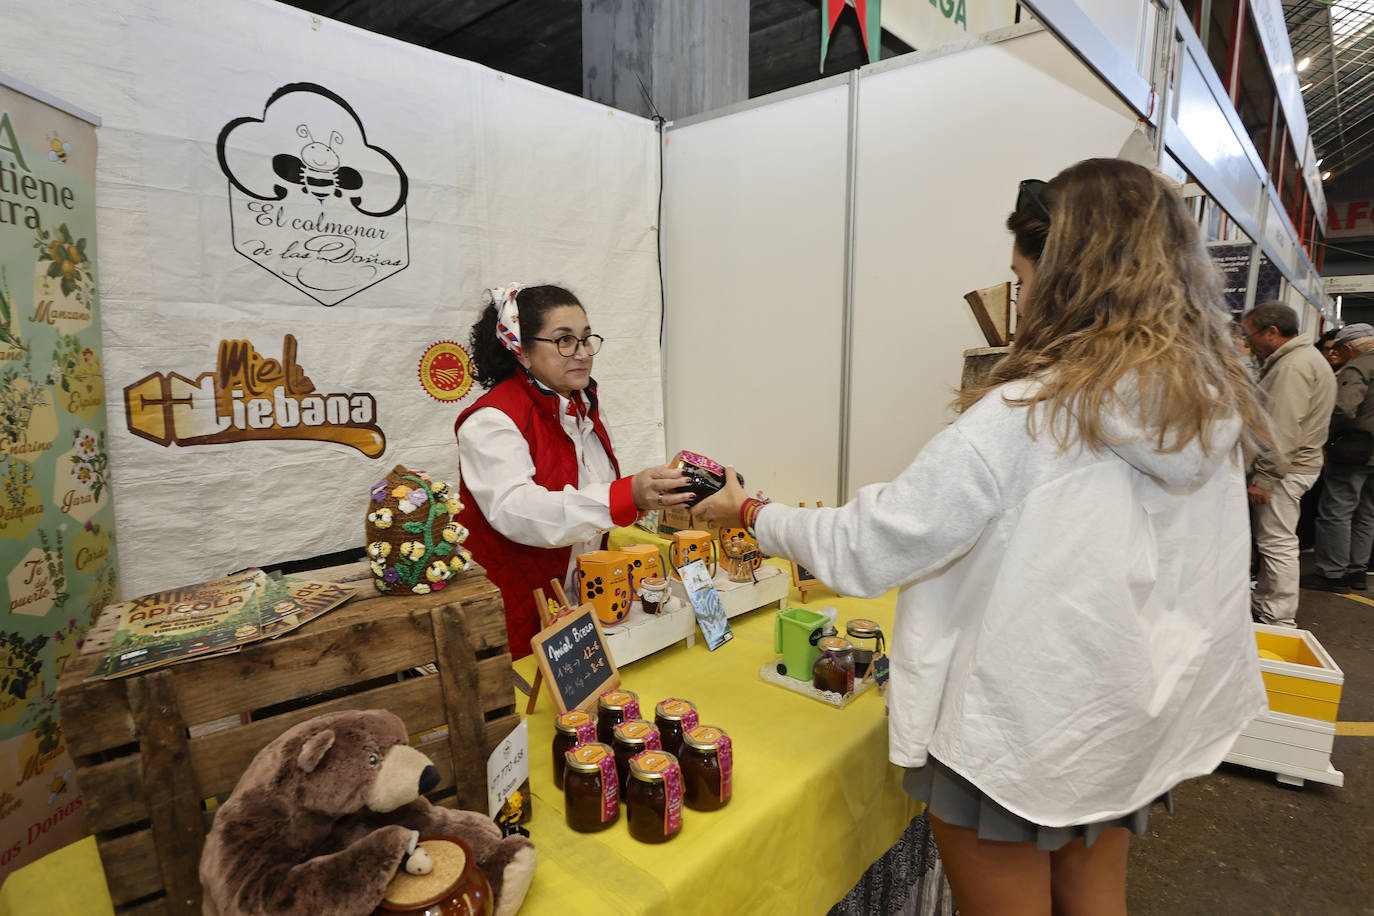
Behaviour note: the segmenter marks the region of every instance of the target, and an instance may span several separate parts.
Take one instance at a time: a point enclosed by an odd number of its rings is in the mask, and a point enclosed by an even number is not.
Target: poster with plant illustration
[[[0,876],[84,834],[84,811],[63,734],[56,693],[59,674],[104,606],[119,599],[102,372],[94,207],[95,133],[91,123],[0,84],[0,575],[4,576],[0,628]]]

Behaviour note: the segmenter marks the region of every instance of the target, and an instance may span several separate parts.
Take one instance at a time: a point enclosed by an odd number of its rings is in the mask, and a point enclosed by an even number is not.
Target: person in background
[[[1257,622],[1296,627],[1300,573],[1297,529],[1302,496],[1312,487],[1321,472],[1325,442],[1336,395],[1336,381],[1325,359],[1300,337],[1297,314],[1281,302],[1267,302],[1257,307],[1243,317],[1242,326],[1249,347],[1262,361],[1258,385],[1267,395],[1266,404],[1271,420],[1273,444],[1255,457],[1248,476],[1247,496],[1251,505],[1251,520],[1259,560],[1256,586],[1251,592],[1251,614]]]
[[[1333,328],[1326,331],[1317,342],[1317,346],[1323,357],[1331,367],[1334,372],[1344,364],[1344,360],[1336,352],[1334,341],[1335,336],[1340,332],[1340,328]]]
[[[694,517],[755,531],[762,550],[800,562],[838,592],[869,598],[899,588],[888,690],[890,758],[908,770],[903,785],[925,803],[959,913],[1124,913],[1129,835],[1145,830],[1149,807],[1181,780],[1212,771],[1266,701],[1248,608],[1249,529],[1239,440],[1250,429],[1263,443],[1268,418],[1233,344],[1218,274],[1176,189],[1145,168],[1122,160],[1097,159],[1076,163],[1048,183],[1023,181],[1011,224],[1023,317],[1013,345],[986,387],[960,393],[958,419],[931,439],[895,481],[865,486],[842,508],[803,509],[747,497],[730,472],[725,489],[695,507]],[[1026,257],[1019,225],[1040,225],[1046,239],[1038,261]]]
[[[490,391],[461,414],[455,424],[460,462],[461,523],[470,531],[465,544],[501,591],[505,608],[510,652],[517,659],[531,653],[530,640],[541,627],[532,591],[547,588],[552,578],[570,588],[577,555],[602,548],[607,529],[632,523],[641,511],[670,507],[691,500],[691,493],[672,493],[686,482],[682,471],[661,465],[623,477],[603,419],[591,370],[604,338],[592,332],[584,307],[572,293],[560,286],[511,286],[487,291],[489,303],[470,333],[475,380]]]
[[[1358,323],[1345,326],[1333,338],[1334,351],[1344,364],[1336,373],[1337,395],[1330,425],[1326,464],[1315,526],[1315,571],[1302,576],[1300,583],[1303,588],[1337,591],[1366,589],[1366,569],[1374,542],[1374,425],[1374,345],[1374,326]]]

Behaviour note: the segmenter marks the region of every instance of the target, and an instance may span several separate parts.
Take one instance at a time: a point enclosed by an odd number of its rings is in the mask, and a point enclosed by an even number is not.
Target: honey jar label
[[[720,790],[721,803],[728,801],[732,795],[732,779],[733,763],[732,744],[730,738],[723,733],[719,733],[719,738],[716,744],[721,781]]]
[[[849,695],[853,693],[855,675],[854,670],[851,668],[846,671],[846,683],[845,696]]]
[[[622,721],[641,718],[637,699],[634,694],[628,691],[616,690],[602,694],[601,698],[607,706],[622,708]]]
[[[603,749],[601,753],[600,763],[603,806],[601,820],[605,823],[615,819],[619,813],[619,781],[613,756],[609,754],[605,754]]]
[[[664,819],[664,833],[668,836],[675,834],[681,827],[682,806],[683,792],[680,768],[676,763],[669,765],[664,771],[665,794]]]
[[[571,729],[575,731],[576,741],[578,745],[586,744],[595,741],[595,723],[587,713],[579,710],[574,710],[560,715],[557,720],[558,725],[565,729]]]
[[[624,738],[632,740],[642,740],[645,744],[646,749],[655,750],[661,750],[662,746],[659,731],[651,724],[643,720],[636,720],[623,723],[618,727],[620,733]]]

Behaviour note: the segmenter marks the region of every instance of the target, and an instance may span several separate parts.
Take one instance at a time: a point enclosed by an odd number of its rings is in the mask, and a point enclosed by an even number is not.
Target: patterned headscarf
[[[491,288],[486,291],[492,303],[496,305],[497,311],[496,336],[504,347],[518,358],[522,353],[522,349],[519,325],[519,316],[516,297],[522,286],[521,284],[510,284],[503,287]]]

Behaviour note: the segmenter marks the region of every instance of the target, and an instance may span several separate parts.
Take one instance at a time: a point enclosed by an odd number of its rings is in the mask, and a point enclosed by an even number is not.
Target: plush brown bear
[[[216,815],[201,857],[199,870],[206,916],[287,916],[328,913],[337,916],[368,916],[379,906],[389,882],[423,835],[450,835],[466,841],[492,889],[496,916],[508,916],[518,911],[535,872],[534,846],[526,836],[504,837],[492,820],[476,812],[434,806],[421,795],[439,782],[439,772],[424,755],[409,746],[402,719],[383,709],[329,713],[294,726],[258,753]]]

